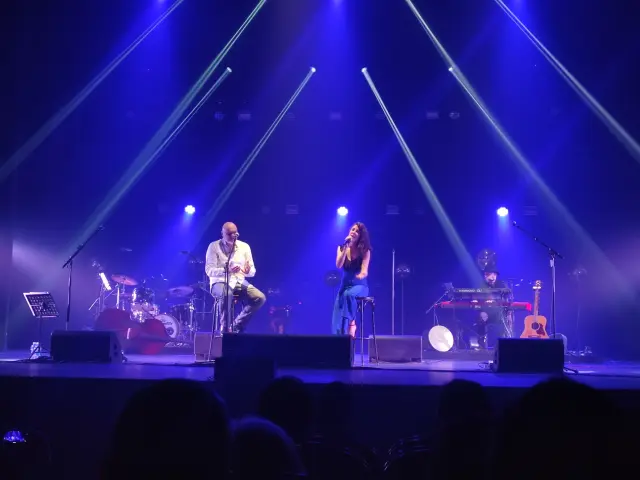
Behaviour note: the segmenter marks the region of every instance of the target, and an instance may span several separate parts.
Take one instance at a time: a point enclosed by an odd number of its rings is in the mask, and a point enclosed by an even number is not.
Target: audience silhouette
[[[122,412],[115,427],[110,450],[107,455],[103,479],[173,478],[225,478],[228,471],[230,452],[230,426],[224,403],[201,383],[185,380],[164,380],[135,393]]]
[[[634,418],[620,408],[604,393],[567,378],[550,379],[535,386],[504,411],[494,410],[487,392],[480,384],[465,380],[454,380],[441,389],[436,425],[433,431],[400,440],[387,452],[376,453],[370,446],[355,445],[351,420],[353,411],[352,387],[338,382],[321,387],[314,409],[311,391],[300,379],[283,376],[272,381],[260,395],[257,415],[238,419],[232,427],[224,402],[213,391],[213,384],[183,380],[163,380],[140,390],[128,400],[116,423],[101,471],[104,480],[144,478],[165,479],[181,478],[286,480],[297,478],[332,480],[337,478],[398,480],[472,478],[511,479],[623,477],[637,468],[638,460]],[[16,431],[6,436],[0,449],[0,478],[30,478],[37,471],[41,476],[51,464],[50,449],[42,434],[23,433],[31,442],[19,441],[23,434]]]

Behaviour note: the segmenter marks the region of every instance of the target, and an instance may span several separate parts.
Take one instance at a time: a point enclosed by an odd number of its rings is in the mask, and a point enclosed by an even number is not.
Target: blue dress
[[[359,256],[351,261],[346,258],[343,268],[343,277],[337,297],[335,301],[332,318],[332,334],[347,334],[350,321],[356,320],[357,308],[356,297],[363,297],[368,296],[369,290],[366,277],[363,279],[357,279],[356,275],[360,273],[363,260],[363,256]]]

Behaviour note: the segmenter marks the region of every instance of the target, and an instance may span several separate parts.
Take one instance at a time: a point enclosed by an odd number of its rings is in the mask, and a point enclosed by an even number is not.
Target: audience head
[[[106,478],[138,478],[141,471],[147,477],[176,478],[202,477],[225,478],[228,468],[230,441],[230,429],[227,414],[222,401],[202,384],[186,380],[165,380],[136,392],[126,405],[117,422],[105,468]]]
[[[491,420],[491,407],[485,390],[479,383],[471,381],[457,379],[452,381],[443,387],[440,398],[438,413],[439,420],[442,425],[451,425],[460,423],[464,423],[466,427],[474,428],[471,423],[481,421],[486,422]]]
[[[625,423],[620,412],[604,393],[588,386],[565,378],[542,382],[530,389],[506,416],[499,445],[497,464],[501,478],[510,475],[510,465],[527,464],[526,479],[545,474],[546,465],[553,467],[556,474],[567,477],[587,476],[595,469],[609,467],[626,461],[618,458],[623,449],[619,442],[625,438]],[[545,461],[530,461],[537,458]]]
[[[283,429],[265,419],[250,417],[239,421],[235,426],[233,432],[231,463],[231,470],[234,480],[255,479],[279,479],[302,475],[304,471],[295,446],[293,442]]]
[[[306,385],[296,377],[284,376],[276,379],[270,383],[260,395],[258,414],[262,417],[271,421],[285,430],[290,437],[297,443],[301,443],[305,441],[312,422],[313,410],[311,397]]]

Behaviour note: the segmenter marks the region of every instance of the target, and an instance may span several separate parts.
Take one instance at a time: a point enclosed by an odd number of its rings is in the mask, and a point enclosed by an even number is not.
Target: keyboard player
[[[507,336],[508,333],[513,331],[513,312],[504,308],[497,307],[495,308],[487,308],[480,312],[474,324],[478,337],[479,344],[483,348],[494,347],[497,342],[497,338]],[[484,284],[480,287],[485,288],[507,288],[506,283],[498,279],[499,272],[495,263],[490,262],[483,268]]]

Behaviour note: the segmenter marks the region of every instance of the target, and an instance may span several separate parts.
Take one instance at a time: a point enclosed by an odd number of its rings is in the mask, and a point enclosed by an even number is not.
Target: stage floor
[[[473,359],[429,359],[414,363],[396,364],[384,363],[378,364],[365,362],[362,369],[360,356],[356,355],[354,368],[346,370],[278,369],[278,376],[293,375],[310,384],[324,384],[336,381],[358,385],[440,386],[456,378],[475,381],[487,387],[518,388],[527,388],[546,378],[546,375],[521,374],[496,374],[490,370],[485,357]],[[0,356],[0,377],[80,378],[132,380],[158,380],[168,378],[181,378],[203,381],[212,380],[214,366],[210,364],[195,364],[193,355],[181,354],[164,354],[152,356],[128,355],[128,362],[121,364],[84,364],[25,362],[29,352],[2,352]],[[566,363],[568,367],[578,370],[578,374],[567,373],[577,380],[598,389],[615,390],[640,390],[640,363],[618,362],[606,362],[597,364],[577,363]]]

